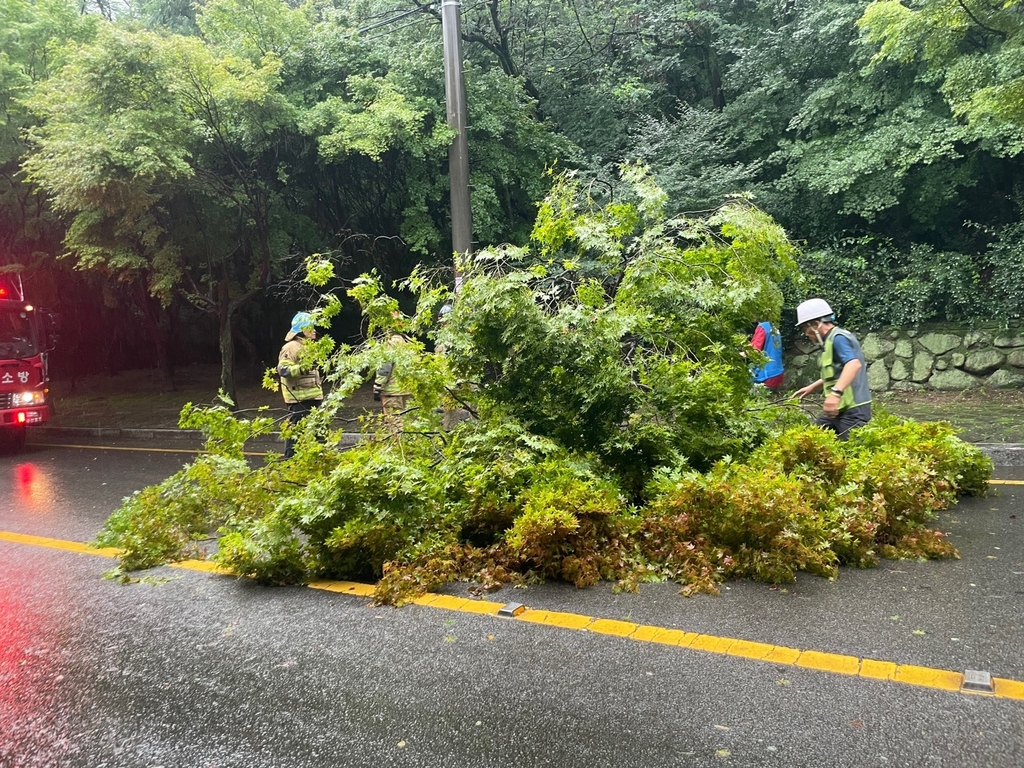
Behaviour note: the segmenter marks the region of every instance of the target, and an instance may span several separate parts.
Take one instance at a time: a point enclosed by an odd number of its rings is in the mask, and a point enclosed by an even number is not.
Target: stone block
[[[911,379],[916,382],[925,382],[932,374],[934,362],[934,357],[926,352],[921,352],[914,356],[912,374]]]
[[[904,381],[910,379],[911,375],[911,371],[907,364],[903,359],[897,358],[893,363],[890,372],[891,378],[896,381]]]
[[[985,386],[993,388],[1019,388],[1024,386],[1024,375],[1003,369],[995,371],[985,382]]]
[[[1001,348],[1017,348],[1024,347],[1024,336],[1018,335],[999,335],[992,341],[994,347]]]
[[[999,368],[1003,365],[1005,358],[1003,354],[995,350],[979,350],[970,353],[963,366],[966,371],[978,375],[983,375],[991,373]]]
[[[962,343],[962,339],[957,335],[942,333],[925,333],[918,340],[920,344],[933,354],[940,355],[960,347]]]
[[[963,368],[966,362],[966,356],[962,353],[953,353],[950,359],[953,367],[958,368]]]
[[[878,333],[869,333],[862,340],[861,345],[866,359],[869,363],[879,359],[892,352],[895,348],[895,342],[882,338]]]
[[[1010,365],[1016,368],[1024,368],[1024,350],[1015,350],[1008,353],[1006,362]]]
[[[963,371],[952,369],[954,370],[941,371],[934,373],[928,381],[928,385],[933,389],[945,391],[961,391],[978,388],[981,384],[980,380]]]
[[[867,371],[867,379],[869,387],[872,391],[886,391],[889,387],[890,377],[884,361],[880,359],[869,365]]]
[[[890,386],[890,390],[895,391],[919,391],[924,388],[920,385],[910,381],[893,381]]]
[[[899,339],[895,345],[895,355],[902,358],[909,358],[913,356],[913,343],[908,339]]]
[[[970,331],[964,338],[964,347],[971,348],[981,345],[986,345],[991,343],[991,336],[988,334],[981,331]]]
[[[949,369],[949,361],[945,359],[939,359],[934,365],[934,370],[941,371],[945,371]]]

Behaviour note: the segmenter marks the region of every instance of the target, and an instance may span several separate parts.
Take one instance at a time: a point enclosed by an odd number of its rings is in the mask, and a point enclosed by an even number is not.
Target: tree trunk
[[[160,374],[163,391],[170,392],[176,391],[173,370],[164,329],[160,316],[161,312],[157,300],[149,295],[144,284],[140,282],[136,284],[136,299],[141,307],[149,335],[154,345],[157,359],[157,366]]]
[[[717,55],[710,42],[703,48],[706,72],[708,79],[708,84],[714,108],[718,111],[722,111],[726,104],[721,72]]]
[[[234,350],[232,326],[234,313],[237,308],[237,303],[231,301],[228,291],[228,284],[226,280],[222,280],[218,285],[218,305],[219,347],[221,363],[220,389],[225,393],[232,403],[231,410],[236,410],[238,406],[234,366]]]
[[[234,336],[234,323],[238,310],[247,302],[259,293],[259,289],[250,291],[234,299],[230,297],[228,280],[222,280],[217,286],[217,297],[218,305],[217,309],[219,326],[219,345],[221,357],[221,389],[230,399],[232,403],[231,410],[238,410],[238,405],[235,373]]]

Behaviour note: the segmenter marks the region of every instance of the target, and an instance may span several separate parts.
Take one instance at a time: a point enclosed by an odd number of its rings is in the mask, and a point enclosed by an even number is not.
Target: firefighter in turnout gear
[[[324,397],[320,373],[318,369],[300,361],[306,342],[315,339],[316,334],[312,316],[305,312],[299,312],[293,317],[291,327],[285,338],[286,342],[280,351],[277,369],[281,382],[281,391],[289,412],[289,422],[296,424],[316,407],[321,405]],[[290,437],[286,439],[284,456],[289,459],[294,453],[294,439]]]

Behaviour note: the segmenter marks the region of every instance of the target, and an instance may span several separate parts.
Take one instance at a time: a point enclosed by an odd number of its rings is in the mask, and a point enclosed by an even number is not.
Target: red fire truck
[[[6,446],[18,450],[24,446],[27,427],[44,423],[50,420],[48,357],[51,338],[47,333],[42,313],[25,301],[21,277],[0,274],[0,439]]]

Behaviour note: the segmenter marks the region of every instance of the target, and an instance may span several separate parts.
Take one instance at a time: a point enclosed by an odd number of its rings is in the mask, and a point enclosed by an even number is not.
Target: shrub
[[[709,553],[716,562],[717,578],[746,577],[769,582],[792,581],[798,569],[831,577],[835,575],[837,560],[829,545],[829,531],[821,514],[808,504],[803,494],[805,484],[799,479],[773,470],[722,464],[706,476],[693,476],[678,483],[674,489],[651,505],[646,516],[656,518],[667,514],[675,518],[677,528],[692,544],[694,539],[714,545],[711,554],[705,545],[701,556],[706,559]],[[679,510],[686,514],[688,525],[680,528]],[[653,560],[658,556],[657,550],[644,552]],[[677,559],[681,553],[670,550],[669,554]],[[652,530],[661,527],[664,534],[664,525],[654,523]],[[702,562],[697,570],[704,571]]]
[[[586,482],[577,478],[559,478],[531,488],[522,495],[522,511],[506,534],[506,542],[510,555],[543,578],[560,578],[579,587],[590,585],[600,580],[603,570],[608,571],[608,551],[620,528],[616,517],[622,513],[616,489],[608,482]]]

